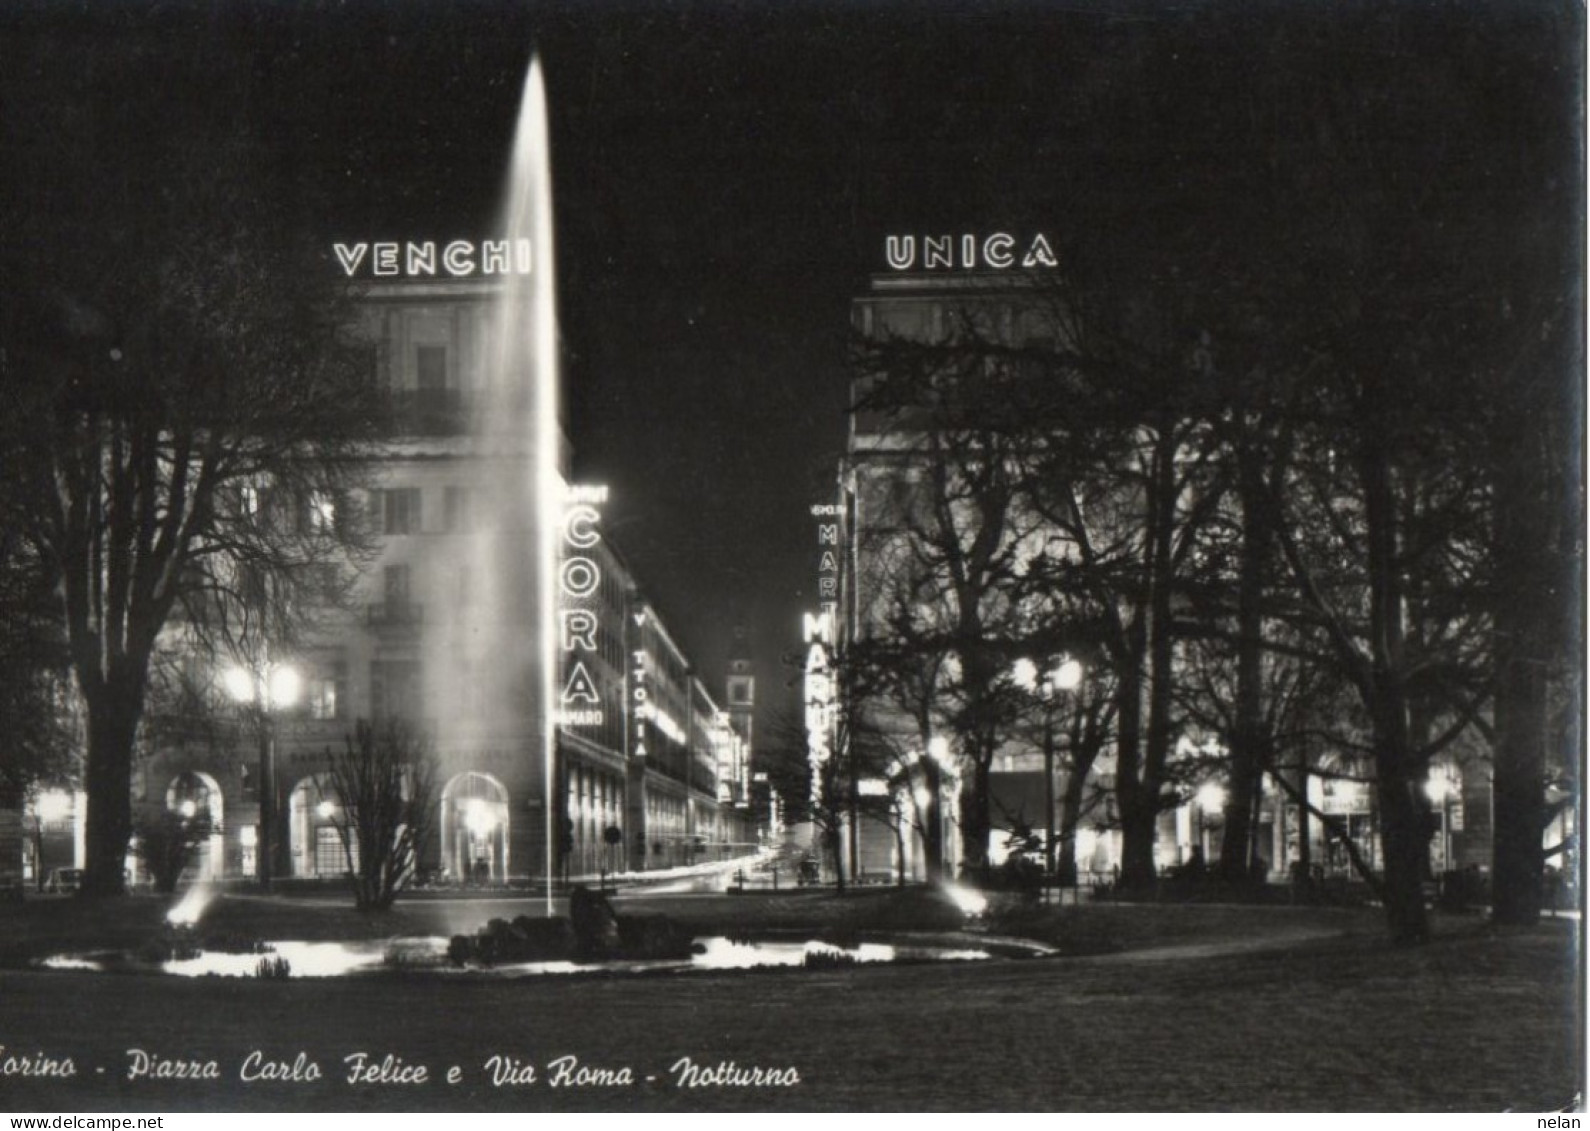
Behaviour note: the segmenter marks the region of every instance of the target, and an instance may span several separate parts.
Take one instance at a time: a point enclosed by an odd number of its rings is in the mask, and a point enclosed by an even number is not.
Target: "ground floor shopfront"
[[[548,830],[544,760],[537,737],[439,751],[433,814],[420,865],[429,882],[482,887],[538,883],[550,873],[560,881],[625,871],[654,870],[723,859],[755,850],[756,831],[748,808],[730,805],[611,752],[561,745],[552,778],[564,800],[565,820]],[[275,835],[262,839],[259,783],[263,776],[257,748],[228,750],[197,759],[190,754],[150,759],[134,782],[134,823],[165,811],[206,826],[185,876],[199,881],[247,880],[259,876],[262,845],[269,840],[274,878],[309,881],[343,877],[358,858],[343,845],[345,817],[324,744],[284,744],[274,752]],[[65,789],[44,790],[6,825],[17,876],[30,887],[61,869],[84,867],[86,794]],[[133,883],[149,879],[134,845],[126,862]]]
[[[1307,805],[1268,779],[1255,804],[1246,873],[1271,882],[1355,882],[1360,878],[1354,857],[1373,872],[1383,868],[1384,856],[1373,790],[1367,783],[1314,776],[1307,782]],[[1122,860],[1121,831],[1108,789],[1089,789],[1087,807],[1072,824],[1060,818],[1065,782],[1058,774],[1052,790],[1046,792],[1041,771],[1008,771],[991,774],[992,800],[988,860],[997,869],[1014,855],[1027,854],[1042,868],[1047,864],[1043,846],[1051,828],[1056,830],[1055,866],[1067,882],[1088,886],[1114,882]],[[844,817],[840,840],[847,875],[869,882],[925,879],[928,857],[922,817],[928,806],[902,792],[882,803],[867,797]],[[1488,877],[1491,861],[1492,814],[1489,776],[1481,769],[1441,766],[1427,788],[1431,826],[1429,872],[1431,879],[1458,873]],[[1208,868],[1220,863],[1225,835],[1227,795],[1220,783],[1205,783],[1159,815],[1154,851],[1156,869],[1165,877]],[[1545,850],[1565,842],[1570,846],[1548,858],[1548,876],[1572,877],[1578,866],[1572,840],[1577,816],[1572,807],[1562,807],[1543,836]],[[959,797],[948,787],[938,809],[945,875],[956,876],[963,853],[959,835]],[[810,833],[813,854],[833,874],[833,848],[822,837]]]

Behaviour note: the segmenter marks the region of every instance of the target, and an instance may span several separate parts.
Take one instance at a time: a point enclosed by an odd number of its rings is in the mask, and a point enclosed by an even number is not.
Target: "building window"
[[[309,681],[308,698],[310,717],[316,720],[334,720],[342,717],[342,705],[345,699],[346,664],[338,660],[325,672],[318,673]]]
[[[356,841],[351,843],[346,851],[338,828],[333,825],[325,825],[316,827],[315,858],[315,872],[317,876],[342,875],[350,872],[350,851],[353,859],[352,867],[357,868],[358,853]]]
[[[445,346],[422,346],[416,348],[417,387],[419,391],[421,404],[430,407],[440,407],[447,387],[447,351]]]
[[[444,495],[444,529],[448,532],[466,532],[473,529],[472,520],[473,495],[468,487],[446,487]]]
[[[411,567],[406,564],[385,566],[383,573],[383,590],[385,602],[390,606],[403,606],[409,604],[411,589]]]
[[[376,719],[416,719],[422,716],[422,666],[416,661],[375,660],[371,662],[371,714]]]
[[[338,515],[334,499],[330,494],[320,491],[309,491],[299,496],[297,511],[298,532],[308,534],[330,533],[338,529]]]
[[[418,534],[421,530],[421,491],[417,488],[386,489],[379,493],[382,506],[383,533],[390,535]]]
[[[486,673],[480,664],[470,659],[461,659],[454,665],[458,681],[458,705],[461,713],[467,717],[478,717],[486,710]]]
[[[358,347],[358,366],[367,376],[372,388],[382,389],[387,382],[383,364],[383,352],[379,343],[369,343]]]

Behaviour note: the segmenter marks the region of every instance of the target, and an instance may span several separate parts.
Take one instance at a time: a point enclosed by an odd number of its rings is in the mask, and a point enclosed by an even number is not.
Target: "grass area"
[[[1001,924],[1091,957],[888,968],[580,979],[405,978],[269,981],[0,970],[0,1041],[7,1053],[71,1057],[79,1074],[70,1080],[0,1077],[0,1107],[48,1109],[613,1109],[1455,1110],[1544,1109],[1569,1104],[1580,1085],[1576,923],[1505,932],[1456,918],[1432,945],[1403,951],[1386,945],[1373,912],[1293,908],[1098,905],[1038,909]],[[773,896],[647,896],[619,906],[674,915],[699,930],[943,927],[942,907],[909,892],[803,893]],[[213,927],[294,938],[379,937],[470,929],[491,915],[520,913],[512,903],[412,903],[380,917],[309,900],[227,898],[206,919]],[[11,955],[93,943],[127,945],[158,926],[164,903],[139,897],[111,905],[43,900],[0,913],[0,935]],[[669,1068],[680,1059],[797,1070],[795,1087],[677,1087]],[[343,1057],[359,1050],[431,1069],[425,1085],[347,1085]],[[220,1080],[126,1080],[129,1048],[216,1063]],[[545,1066],[559,1056],[634,1073],[631,1086],[550,1087]],[[316,1061],[324,1078],[309,1083],[242,1082],[238,1069],[255,1049],[269,1059]],[[485,1064],[493,1055],[536,1066],[536,1083],[494,1085]]]
[[[1045,905],[1027,907],[995,895],[986,926],[992,931],[1036,939],[1073,957],[1154,948],[1285,941],[1325,935],[1377,935],[1383,928],[1379,912],[1363,908],[1215,905],[1201,903]],[[617,911],[668,915],[699,935],[741,932],[810,933],[840,938],[870,932],[959,930],[966,916],[944,895],[921,887],[858,889],[841,897],[824,888],[728,895],[629,893],[614,899]],[[345,899],[300,896],[260,897],[234,893],[218,898],[203,914],[202,931],[274,939],[333,940],[472,933],[492,917],[543,916],[544,899],[495,896],[401,901],[387,913],[361,914]],[[142,894],[108,902],[68,898],[31,900],[21,905],[0,905],[0,965],[18,965],[43,954],[84,949],[133,947],[160,929],[172,899]],[[1477,918],[1458,917],[1436,921],[1444,930],[1467,929]]]

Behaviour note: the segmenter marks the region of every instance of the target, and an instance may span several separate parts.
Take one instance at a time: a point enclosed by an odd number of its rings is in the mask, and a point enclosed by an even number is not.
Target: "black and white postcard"
[[[1576,4],[897,0],[877,3],[273,0],[91,4],[16,0],[0,14],[0,1107],[41,1127],[137,1127],[165,1112],[830,1110],[1579,1112],[1583,1108],[1584,8]]]

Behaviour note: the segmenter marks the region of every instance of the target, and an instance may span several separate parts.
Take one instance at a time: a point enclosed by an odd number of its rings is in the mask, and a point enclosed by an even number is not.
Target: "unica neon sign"
[[[600,727],[605,720],[601,693],[587,661],[599,654],[598,641],[599,620],[598,601],[602,578],[600,564],[590,552],[600,543],[600,506],[607,501],[607,487],[571,486],[566,492],[563,530],[565,553],[558,570],[560,642],[565,659],[565,675],[560,695],[559,722],[566,728]]]
[[[885,240],[885,257],[890,268],[901,272],[918,268],[925,270],[970,270],[981,269],[1004,270],[1019,266],[1024,269],[1053,268],[1058,265],[1051,243],[1041,232],[1021,242],[1004,231],[985,235],[973,233],[937,235],[888,235]]]
[[[511,240],[488,240],[482,241],[454,240],[441,245],[435,241],[408,242],[382,241],[333,244],[333,251],[346,276],[353,277],[364,274],[374,277],[434,277],[439,274],[452,277],[530,275],[533,263],[531,239],[520,238]]]

